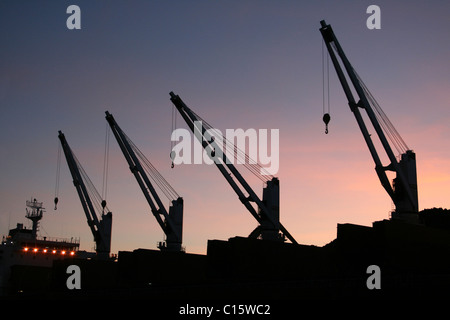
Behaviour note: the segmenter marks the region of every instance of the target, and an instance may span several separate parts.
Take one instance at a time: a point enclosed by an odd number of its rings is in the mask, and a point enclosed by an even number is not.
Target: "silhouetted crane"
[[[135,177],[150,207],[153,214],[166,236],[165,242],[159,242],[157,247],[161,250],[176,251],[183,251],[182,244],[183,206],[183,200],[136,146],[125,134],[119,126],[112,115],[106,110],[106,118],[128,164],[131,171]],[[153,185],[150,180],[150,178],[157,184],[166,196],[170,199],[172,204],[167,211]]]
[[[213,138],[205,136],[206,127],[202,125],[202,128],[195,128],[196,123],[208,124],[202,119],[185,104],[178,95],[170,91],[170,99],[186,122],[188,126],[211,157],[215,157],[215,154],[222,155],[222,158],[214,162],[219,170],[238,196],[240,200],[258,222],[260,224],[248,237],[270,240],[285,240],[286,237],[293,243],[297,244],[296,240],[292,236],[280,222],[279,217],[279,179],[271,176],[271,180],[266,181],[267,185],[263,190],[263,199],[261,200],[255,193],[230,160],[223,151],[219,152],[218,148],[222,147],[215,143]],[[252,202],[256,203],[256,208],[250,203]],[[195,134],[199,129],[199,135]],[[233,177],[237,180],[236,182]]]
[[[106,205],[106,201],[101,199],[101,197],[72,151],[67,142],[64,134],[59,130],[59,138],[73,179],[73,183],[76,189],[86,216],[88,225],[90,228],[93,235],[96,246],[95,248],[98,258],[105,259],[109,257],[111,246],[112,214],[108,209]],[[97,213],[101,211],[102,212],[100,220],[98,217]]]
[[[330,25],[326,25],[325,21],[321,21],[321,26],[320,30],[341,84],[348,101],[349,106],[355,117],[375,164],[375,169],[382,185],[391,198],[395,206],[395,211],[391,217],[417,222],[418,217],[418,199],[416,165],[416,156],[414,152],[410,150],[364,84],[351,65],[337,39]],[[390,162],[388,165],[383,165],[374,143],[361,114],[360,109],[365,110],[380,141]],[[396,176],[391,184],[387,176],[386,171],[392,171],[396,173]],[[387,138],[401,155],[400,160],[398,161]],[[350,84],[352,84],[359,101],[355,100]],[[346,79],[350,78],[350,83]]]

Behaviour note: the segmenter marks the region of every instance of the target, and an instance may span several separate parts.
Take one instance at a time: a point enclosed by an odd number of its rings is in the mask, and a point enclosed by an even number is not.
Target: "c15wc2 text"
[[[219,313],[223,313],[225,315],[270,315],[270,305],[265,304],[257,305],[246,305],[242,304],[236,305],[224,305],[221,309],[212,307],[202,306],[191,306],[188,304],[185,306],[181,306],[179,312],[180,315],[204,315],[208,318],[211,316],[213,312]]]

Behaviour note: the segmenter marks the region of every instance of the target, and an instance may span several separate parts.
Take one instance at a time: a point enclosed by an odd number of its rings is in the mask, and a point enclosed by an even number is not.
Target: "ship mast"
[[[32,221],[32,236],[34,240],[35,238],[36,240],[39,223],[39,221],[42,219],[44,210],[43,206],[43,202],[37,202],[37,199],[27,200],[25,205],[29,208],[26,209],[26,216],[24,216]]]

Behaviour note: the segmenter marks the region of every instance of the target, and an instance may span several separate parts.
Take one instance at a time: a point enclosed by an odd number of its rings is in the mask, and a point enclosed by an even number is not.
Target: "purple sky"
[[[337,223],[367,224],[390,217],[391,201],[376,177],[372,160],[332,68],[330,72],[331,121],[327,136],[322,121],[322,39],[319,29],[323,19],[332,26],[349,59],[408,145],[418,156],[419,208],[450,207],[448,192],[450,188],[450,150],[447,136],[450,118],[450,74],[448,30],[450,3],[443,1],[271,1],[76,1],[0,1],[0,234],[4,234],[18,222],[28,223],[25,218],[25,201],[33,197],[44,202],[47,211],[41,225],[41,235],[60,237],[80,237],[82,249],[91,250],[94,244],[64,158],[61,165],[58,211],[53,211],[58,147],[58,130],[62,130],[90,178],[101,193],[106,122],[103,111],[109,110],[122,128],[184,199],[184,244],[188,252],[206,253],[207,239],[225,239],[235,236],[247,236],[257,224],[215,167],[206,165],[186,165],[170,168],[170,143],[172,106],[168,93],[173,90],[195,111],[211,124],[224,132],[228,128],[280,129],[280,147],[281,221],[299,243],[323,245],[335,239]],[[163,235],[125,161],[115,140],[111,135],[107,201],[113,216],[113,251],[154,248]],[[368,30],[366,8],[375,3],[381,8],[381,30]],[[73,3],[81,8],[81,30],[68,30],[66,9]],[[258,196],[262,194],[262,184],[247,176]],[[186,127],[179,115],[176,124]]]

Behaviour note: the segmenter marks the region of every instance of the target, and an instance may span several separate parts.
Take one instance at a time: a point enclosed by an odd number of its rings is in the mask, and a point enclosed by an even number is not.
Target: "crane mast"
[[[375,164],[375,170],[382,185],[391,198],[395,206],[395,212],[392,213],[392,218],[396,218],[411,221],[417,221],[418,207],[417,177],[416,170],[416,156],[414,152],[408,148],[377,104],[368,90],[351,65],[337,39],[330,25],[327,25],[322,19],[320,31],[322,35],[328,51],[347,99],[349,106],[355,117]],[[381,161],[374,143],[361,114],[360,109],[365,110],[390,162],[388,165],[384,166]],[[396,141],[404,145],[399,162],[397,159],[386,136],[392,141]],[[385,171],[394,171],[396,175],[391,186],[391,184]],[[354,90],[360,101],[356,101],[347,78],[349,78]],[[341,63],[338,61],[339,56]]]
[[[91,196],[90,193],[99,201],[100,197],[97,191],[90,181],[68,144],[64,134],[59,130],[59,136],[66,160],[73,179],[73,183],[76,189],[86,216],[88,225],[90,228],[96,244],[96,249],[97,257],[101,259],[105,259],[109,257],[111,246],[112,214],[111,212],[104,213],[105,209],[107,209],[105,200],[101,201],[102,211],[101,219],[99,221],[95,207],[100,208]]]
[[[266,186],[263,191],[263,199],[261,200],[238,171],[231,161],[228,160],[224,152],[217,152],[217,154],[221,154],[222,158],[214,162],[217,167],[227,181],[238,196],[239,199],[257,221],[260,225],[248,236],[252,238],[259,238],[269,240],[283,240],[287,237],[292,243],[296,244],[298,243],[279,221],[279,180],[274,177],[268,181]],[[195,127],[197,123],[201,123],[201,119],[182,101],[180,97],[172,92],[170,92],[170,99],[186,122],[190,129],[198,139],[203,148],[206,150],[211,157],[220,146],[214,143],[214,139],[208,138],[205,134],[206,131],[204,127],[200,128]],[[257,209],[252,205],[251,202],[256,203]],[[244,195],[246,191],[248,196]],[[236,182],[233,177],[237,180]]]
[[[135,146],[118,125],[113,116],[106,110],[106,118],[125,158],[129,165],[131,171],[135,177],[150,207],[152,212],[161,228],[166,236],[166,241],[157,243],[160,250],[175,251],[183,251],[182,244],[183,201],[183,199],[177,195],[172,200],[168,212],[163,204],[138,156],[139,152]],[[163,180],[169,188],[168,184],[157,171],[153,166],[152,171],[157,172],[159,181]],[[147,159],[143,159],[143,162],[149,163]],[[175,195],[177,193],[173,191]]]

